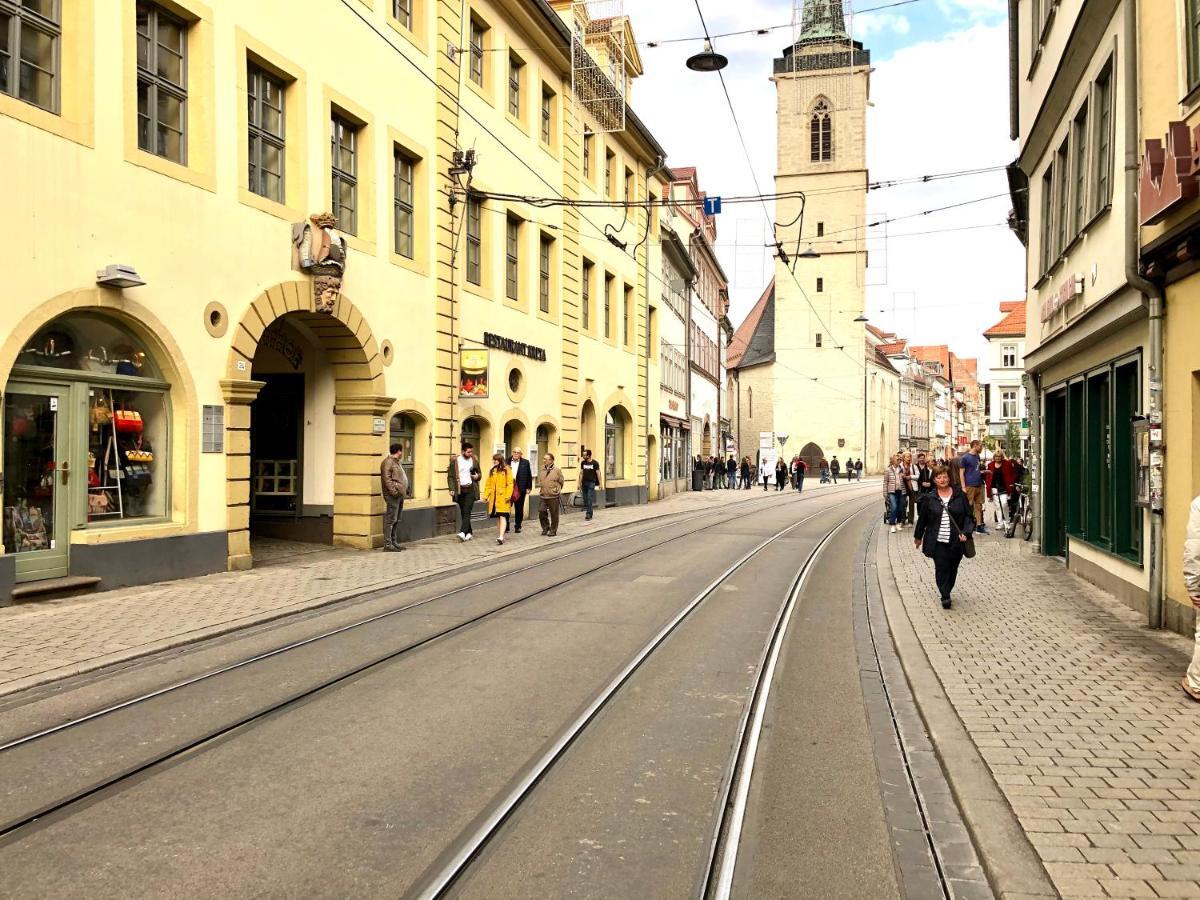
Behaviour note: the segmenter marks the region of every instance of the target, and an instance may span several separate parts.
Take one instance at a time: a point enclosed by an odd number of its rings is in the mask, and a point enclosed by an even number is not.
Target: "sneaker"
[[[457,536],[461,542],[465,542],[467,539],[467,535],[463,532],[458,532]]]
[[[473,539],[473,533],[469,533],[464,536],[464,541],[469,541]]]
[[[1181,686],[1184,692],[1194,701],[1200,702],[1200,692],[1194,691],[1189,684],[1186,675],[1181,681]]]
[[[503,545],[505,539],[501,538],[497,538],[497,544],[499,545]]]
[[[976,533],[985,535],[989,535],[990,533],[986,527],[987,526],[978,526],[975,530]]]
[[[890,533],[894,534],[898,531],[895,525],[892,525],[890,528]]]

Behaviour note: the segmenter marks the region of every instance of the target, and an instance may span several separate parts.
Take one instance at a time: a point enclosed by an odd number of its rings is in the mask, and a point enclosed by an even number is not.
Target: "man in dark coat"
[[[514,499],[512,503],[512,508],[514,515],[514,533],[521,533],[525,510],[526,497],[533,487],[533,477],[530,462],[523,458],[523,449],[514,446],[511,452],[510,464],[514,479]]]
[[[835,454],[830,463],[830,472],[832,476],[833,483],[837,485],[839,475],[841,470],[841,466],[839,461]]]

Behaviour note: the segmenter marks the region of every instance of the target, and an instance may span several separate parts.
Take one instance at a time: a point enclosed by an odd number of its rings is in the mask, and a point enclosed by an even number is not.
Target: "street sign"
[[[1021,427],[1024,429],[1028,429],[1030,426],[1030,422],[1028,418],[1023,418],[1021,421]]]
[[[707,197],[704,201],[704,214],[707,216],[714,216],[721,213],[722,209],[722,201],[721,197]]]
[[[789,436],[787,433],[783,433],[777,432],[776,437],[780,444],[781,448],[785,445],[787,441]]]

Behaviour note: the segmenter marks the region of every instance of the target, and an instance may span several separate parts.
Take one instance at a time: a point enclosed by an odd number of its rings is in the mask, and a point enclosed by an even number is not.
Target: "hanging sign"
[[[459,394],[460,398],[486,399],[488,395],[488,385],[489,351],[485,349],[463,348],[460,352],[460,387]]]
[[[722,212],[722,197],[706,197],[704,200],[704,214],[707,216],[714,216]]]

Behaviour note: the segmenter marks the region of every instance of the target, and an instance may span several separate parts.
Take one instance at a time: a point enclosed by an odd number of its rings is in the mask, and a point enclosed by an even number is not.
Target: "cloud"
[[[945,17],[955,23],[970,22],[993,22],[998,18],[1007,18],[1007,0],[937,0],[937,5]]]
[[[859,40],[865,40],[873,35],[885,32],[892,32],[899,35],[908,35],[911,30],[911,24],[906,16],[899,14],[880,12],[860,15],[854,18],[854,37]]]

